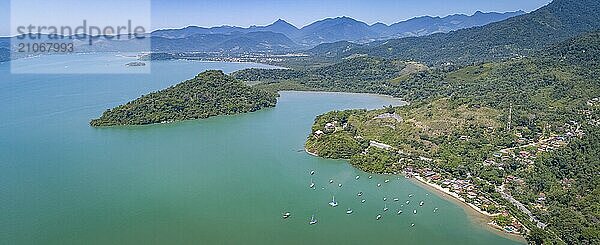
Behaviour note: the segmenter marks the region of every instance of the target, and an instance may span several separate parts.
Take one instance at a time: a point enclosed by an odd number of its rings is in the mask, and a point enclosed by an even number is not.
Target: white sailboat
[[[329,202],[330,207],[331,206],[334,207],[338,206],[338,204],[335,200],[335,199],[334,195],[331,202]]]
[[[314,215],[312,215],[311,220],[309,222],[310,225],[313,225],[317,223],[318,221],[319,220],[315,219]]]

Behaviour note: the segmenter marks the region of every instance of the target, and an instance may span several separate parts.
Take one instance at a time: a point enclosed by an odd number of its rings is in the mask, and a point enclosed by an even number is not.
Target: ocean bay
[[[137,127],[92,128],[87,123],[105,109],[185,80],[206,69],[222,69],[229,72],[248,67],[268,67],[253,64],[183,61],[153,62],[151,74],[123,75],[9,75],[9,64],[0,64],[0,83],[3,120],[0,124],[0,153],[2,157],[0,182],[2,217],[0,223],[2,240],[11,244],[152,243],[301,244],[312,242],[350,243],[387,242],[441,244],[504,244],[517,242],[498,236],[470,220],[463,208],[403,178],[373,175],[373,179],[342,161],[333,161],[313,157],[303,152],[303,145],[315,116],[331,110],[358,108],[371,109],[402,102],[384,96],[335,93],[282,92],[276,108],[241,115],[216,117],[203,120]],[[335,209],[327,204],[334,195],[339,204]],[[307,225],[312,214],[320,221],[314,226]],[[288,210],[292,216],[284,221],[280,215]],[[354,210],[353,215],[345,215],[347,207]],[[312,179],[317,189],[308,189]],[[374,220],[378,213],[384,214],[381,220]],[[405,211],[400,215],[395,214],[398,209]],[[365,194],[359,198],[356,194],[361,191]],[[389,211],[382,210],[386,202]]]

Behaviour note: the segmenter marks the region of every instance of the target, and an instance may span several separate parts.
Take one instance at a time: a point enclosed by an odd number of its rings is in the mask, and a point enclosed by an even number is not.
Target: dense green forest
[[[377,93],[398,96],[399,87],[405,86],[399,83],[394,83],[393,80],[409,78],[413,74],[426,70],[427,66],[414,62],[409,62],[364,56],[360,56],[346,59],[338,63],[315,68],[303,69],[248,69],[239,71],[232,74],[235,78],[246,81],[256,81],[261,82],[258,87],[268,90],[274,91],[285,90],[312,90],[340,92]]]
[[[277,103],[276,94],[250,87],[220,71],[205,71],[194,78],[158,92],[151,93],[128,103],[106,111],[99,119],[94,119],[89,123],[93,126],[140,125],[205,118],[218,115],[225,115],[256,111],[266,107],[273,107]]]
[[[407,106],[370,111],[362,110],[336,111],[317,116],[306,145],[308,150],[323,157],[349,159],[351,164],[364,171],[378,173],[397,173],[407,166],[433,169],[449,177],[463,177],[469,174],[481,179],[481,187],[500,203],[504,203],[491,185],[503,185],[510,176],[523,181],[519,187],[507,182],[507,191],[530,208],[548,226],[544,231],[536,228],[514,208],[507,207],[533,230],[527,238],[533,242],[580,244],[598,243],[600,212],[597,200],[598,178],[598,111],[600,92],[600,44],[600,33],[592,32],[548,47],[534,55],[495,62],[470,65],[462,67],[444,66],[402,73],[408,63],[395,61],[396,66],[380,64],[394,60],[361,56],[345,60],[335,65],[301,70],[247,70],[238,72],[234,76],[245,80],[260,81],[262,88],[366,92],[392,95],[410,100],[411,104]],[[569,142],[566,148],[554,151],[536,153],[539,157],[525,160],[518,157],[496,160],[494,156],[502,149],[510,149],[529,143],[563,141]],[[546,194],[547,204],[540,208],[534,200],[542,192]],[[530,154],[546,144],[538,143],[522,149]],[[389,149],[370,146],[371,140],[393,147]],[[410,164],[400,163],[403,158],[412,158]],[[563,186],[565,181],[572,183],[570,187]],[[381,115],[397,115],[395,119]]]
[[[547,46],[582,34],[590,31],[600,29],[600,1],[594,0],[555,0],[549,4],[531,13],[519,16],[484,26],[460,30],[449,33],[443,33],[422,37],[395,39],[384,42],[362,46],[350,45],[331,45],[315,48],[316,55],[325,56],[335,54],[340,58],[356,54],[365,54],[384,58],[416,60],[431,65],[438,65],[449,63],[463,65],[478,62],[499,60],[533,54]]]

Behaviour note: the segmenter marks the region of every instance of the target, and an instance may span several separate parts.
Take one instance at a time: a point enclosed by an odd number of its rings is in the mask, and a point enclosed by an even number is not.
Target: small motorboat
[[[376,217],[376,220],[380,220],[382,217],[381,213],[380,215],[379,213]]]
[[[361,177],[357,175],[355,178],[357,180]]]
[[[314,175],[315,173],[314,169],[313,171],[312,169],[310,172],[310,175]]]
[[[282,219],[287,219],[288,218],[292,215],[291,214],[290,212],[285,212],[282,217],[284,218]]]
[[[309,188],[311,188],[311,189],[315,187],[315,184],[311,178],[311,185],[310,183]]]
[[[381,184],[379,183],[378,182],[377,187],[381,187]]]
[[[402,210],[398,210],[397,213],[398,215],[402,214]]]
[[[372,176],[368,176],[368,179],[372,179]]]
[[[363,192],[359,192],[358,191],[357,196],[362,196],[363,194]]]
[[[329,202],[329,204],[331,207],[335,207],[339,205],[338,204],[335,200],[335,199],[334,195],[333,198],[331,202]]]
[[[366,201],[367,200],[363,199],[362,198],[361,203],[365,203]]]
[[[438,209],[437,207],[435,208],[434,208],[433,212],[436,213]]]
[[[383,201],[387,201],[387,197],[383,197]]]
[[[338,184],[339,187],[343,187],[342,186],[341,182],[340,184]]]
[[[394,198],[393,200],[394,202],[398,202],[399,200],[399,198]]]
[[[413,197],[413,194],[409,194],[408,196],[409,198]]]
[[[406,204],[409,204],[411,202],[408,200],[407,199]]]
[[[417,210],[416,209],[412,212],[415,214],[417,214]]]
[[[388,209],[387,205],[384,205],[383,211],[385,212],[389,210]]]
[[[351,214],[353,213],[353,210],[348,208],[346,212],[346,214],[350,215]]]
[[[387,179],[383,182],[387,183],[391,180]]]
[[[313,225],[317,223],[318,222],[317,218],[316,220],[313,214],[310,221],[309,220],[309,225]]]
[[[413,223],[411,223],[411,227],[414,227],[416,225]]]
[[[330,179],[329,182],[331,185],[333,183],[333,179]]]
[[[423,206],[424,202],[422,201],[418,204],[421,206]]]

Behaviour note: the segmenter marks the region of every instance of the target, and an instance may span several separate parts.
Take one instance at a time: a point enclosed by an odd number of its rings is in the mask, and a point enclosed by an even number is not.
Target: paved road
[[[510,202],[514,205],[520,210],[524,213],[528,215],[530,219],[530,221],[534,222],[538,228],[544,229],[547,225],[538,220],[527,207],[520,202],[514,198],[509,194],[504,192],[504,186],[500,186],[495,188],[497,192],[501,194],[502,197]]]

